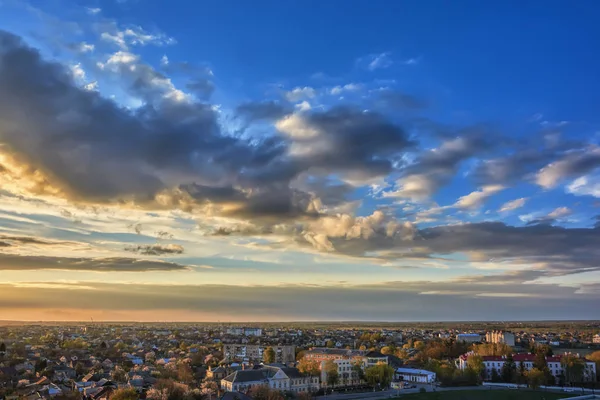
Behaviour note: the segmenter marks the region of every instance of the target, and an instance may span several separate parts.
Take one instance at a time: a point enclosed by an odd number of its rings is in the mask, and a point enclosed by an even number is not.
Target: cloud
[[[566,191],[577,196],[592,196],[600,199],[600,183],[599,174],[593,175],[587,175],[580,177],[576,179],[567,186]]]
[[[520,198],[513,200],[505,203],[500,207],[499,212],[505,212],[514,210],[523,207],[528,199],[529,198]]]
[[[161,256],[162,255],[170,255],[183,254],[184,250],[183,246],[175,244],[163,244],[157,243],[157,244],[129,246],[125,247],[125,250],[128,251],[145,255]]]
[[[573,212],[567,207],[559,207],[554,210],[548,214],[548,218],[554,219],[558,219],[569,215]]]
[[[489,148],[491,144],[479,134],[461,136],[446,140],[437,148],[423,152],[417,156],[415,161],[404,169],[402,177],[396,181],[395,190],[383,192],[384,197],[407,198],[417,201],[421,201],[430,197],[440,188],[448,183],[456,173],[459,166],[462,162]]]
[[[541,319],[573,318],[594,319],[593,305],[600,300],[597,292],[576,293],[577,288],[555,285],[521,284],[510,286],[495,284],[476,284],[472,282],[423,282],[394,282],[347,286],[322,284],[314,285],[247,286],[223,285],[152,285],[93,283],[89,282],[4,284],[0,285],[0,310],[16,309],[23,315],[37,309],[51,310],[60,309],[74,314],[73,318],[93,315],[94,319],[123,320],[157,319],[215,321],[226,316],[228,320],[245,321],[249,319],[263,321],[331,320],[389,320],[396,321],[489,320],[489,311],[498,301],[497,297],[502,297],[503,307],[496,314],[497,318],[509,320],[530,320],[533,313]]]
[[[113,21],[112,23],[97,24],[97,29],[104,29],[106,30],[100,33],[100,37],[103,41],[114,44],[122,50],[127,51],[130,46],[144,46],[149,45],[160,46],[171,45],[176,43],[175,39],[160,32],[154,33],[149,33],[139,26],[131,26],[121,30]]]
[[[378,54],[369,56],[368,59],[367,69],[373,71],[379,69],[384,69],[389,67],[394,63],[391,59],[391,54],[388,52]]]
[[[238,115],[250,121],[265,120],[269,120],[273,121],[281,118],[292,112],[288,107],[278,102],[272,101],[266,101],[264,102],[248,102],[240,105],[235,109]]]
[[[356,92],[362,89],[362,85],[353,83],[351,83],[341,86],[336,86],[331,89],[330,90],[330,94],[333,95],[340,95],[344,92]]]
[[[500,185],[487,185],[489,186],[484,186],[481,190],[472,192],[470,194],[460,197],[457,201],[454,206],[458,208],[469,209],[473,209],[481,207],[487,198],[496,193],[506,188]]]
[[[72,271],[115,272],[136,272],[159,271],[182,271],[190,269],[183,265],[169,262],[154,260],[148,260],[118,257],[102,258],[77,258],[25,255],[20,255],[0,253],[0,270],[9,271],[53,270]]]
[[[551,189],[566,178],[575,177],[586,174],[600,166],[600,147],[593,145],[584,149],[568,152],[564,158],[549,164],[540,170],[536,176],[536,183],[541,186],[547,189]]]
[[[86,10],[88,14],[92,15],[96,15],[100,13],[101,13],[102,10],[99,8],[87,7]]]
[[[316,94],[316,90],[311,87],[297,87],[285,93],[285,97],[288,101],[293,102],[297,102],[304,99],[309,98],[314,98]]]
[[[427,107],[427,103],[423,100],[415,96],[390,89],[386,89],[377,91],[376,105],[387,109],[396,111],[401,110],[419,110]]]

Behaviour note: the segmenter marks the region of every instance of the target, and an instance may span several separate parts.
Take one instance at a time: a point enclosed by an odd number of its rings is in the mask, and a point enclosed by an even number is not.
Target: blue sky
[[[490,319],[489,309],[504,301],[501,319],[594,318],[593,304],[600,299],[600,269],[598,265],[600,186],[600,74],[598,6],[595,2],[396,2],[291,2],[177,1],[172,4],[156,0],[30,1],[6,0],[0,3],[0,130],[0,202],[0,309],[11,319],[78,319],[91,314],[96,319],[254,320],[371,319],[385,320]],[[264,304],[265,294],[289,293],[300,305],[282,301]],[[110,293],[130,306],[91,301]],[[478,304],[465,314],[462,304]],[[40,300],[54,295],[54,304]]]

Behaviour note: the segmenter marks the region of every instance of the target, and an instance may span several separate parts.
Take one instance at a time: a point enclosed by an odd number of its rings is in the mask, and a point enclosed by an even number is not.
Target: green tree
[[[527,371],[523,362],[521,362],[523,361],[519,362],[517,376],[517,383],[522,384],[524,384],[527,380]]]
[[[494,382],[500,382],[501,378],[501,377],[496,368],[492,368],[491,375],[491,381]]]
[[[324,370],[326,374],[326,381],[329,386],[334,386],[339,382],[339,378],[338,367],[336,363],[331,360],[329,360],[325,363],[324,368]]]
[[[467,361],[467,368],[471,370],[479,379],[483,379],[483,375],[485,370],[485,365],[484,365],[482,356],[481,356],[477,354],[473,354],[468,356]]]
[[[543,371],[539,369],[534,367],[529,371],[527,373],[527,378],[529,386],[534,389],[537,389],[544,383],[545,379],[545,375]]]
[[[516,372],[517,368],[513,358],[511,354],[507,355],[501,371],[501,377],[503,382],[508,383],[513,383],[516,378]]]
[[[0,344],[0,353],[5,353],[6,351],[6,346],[4,342],[3,342],[1,343]]]
[[[361,381],[365,380],[365,375],[364,371],[360,362],[355,362],[352,367],[352,371],[357,378]]]
[[[335,343],[331,340],[329,340],[328,342],[327,340],[326,346],[327,348],[331,348],[335,347]]]
[[[584,361],[578,357],[571,354],[567,354],[561,358],[561,364],[564,374],[566,383],[582,382],[584,378],[584,374],[586,366]]]
[[[394,373],[394,369],[386,364],[380,363],[365,370],[365,376],[366,380],[369,384],[374,386],[379,385],[385,388],[392,382]]]
[[[267,347],[263,353],[263,362],[266,364],[270,364],[275,362],[276,354],[273,348],[269,346],[270,347]]]
[[[110,397],[110,400],[138,400],[139,396],[135,389],[131,388],[127,388],[129,389],[119,389],[114,392],[113,393]]]

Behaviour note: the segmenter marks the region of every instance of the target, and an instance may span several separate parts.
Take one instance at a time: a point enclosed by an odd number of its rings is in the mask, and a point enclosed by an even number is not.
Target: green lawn
[[[571,393],[552,393],[539,391],[517,390],[462,390],[460,391],[430,392],[426,393],[407,394],[397,398],[407,400],[556,400],[564,398],[577,396]]]

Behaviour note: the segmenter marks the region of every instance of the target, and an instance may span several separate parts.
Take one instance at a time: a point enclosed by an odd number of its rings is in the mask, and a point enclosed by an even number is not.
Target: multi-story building
[[[289,363],[295,361],[295,346],[292,345],[278,346],[256,345],[242,344],[225,344],[223,348],[224,357],[229,360],[233,361],[235,360],[248,362],[257,361],[263,361],[263,352],[268,347],[272,347],[275,352],[275,363]]]
[[[503,343],[514,348],[515,344],[515,335],[509,332],[499,331],[492,331],[486,333],[486,341],[489,343]]]
[[[321,371],[321,382],[327,382],[327,375],[325,366],[328,361],[334,362],[337,366],[337,370],[339,378],[338,385],[352,385],[360,383],[360,378],[355,366],[360,366],[363,370],[381,363],[388,364],[388,357],[378,352],[372,351],[356,350],[321,348],[314,348],[305,352],[305,358],[319,362]]]
[[[485,368],[484,379],[491,379],[494,369],[499,375],[506,361],[506,356],[482,356],[483,362]],[[563,372],[563,370],[561,362],[562,356],[551,356],[546,358],[548,368],[552,374],[557,379],[559,379]],[[517,369],[521,362],[527,371],[534,368],[535,354],[528,354],[514,354],[513,359],[517,367]],[[583,376],[585,381],[595,381],[596,377],[596,364],[590,361],[584,360],[585,368]],[[463,370],[467,368],[467,358],[474,353],[470,352],[459,357],[459,368]]]
[[[319,390],[319,377],[303,375],[295,368],[271,366],[267,365],[259,369],[240,370],[233,373],[221,380],[221,389],[225,391],[234,392],[244,392],[256,387],[266,385],[274,389],[282,391],[289,391],[297,393],[306,392],[313,392]]]
[[[244,327],[232,327],[227,329],[227,334],[238,336],[243,336],[241,335],[250,336],[262,336],[262,328]]]

